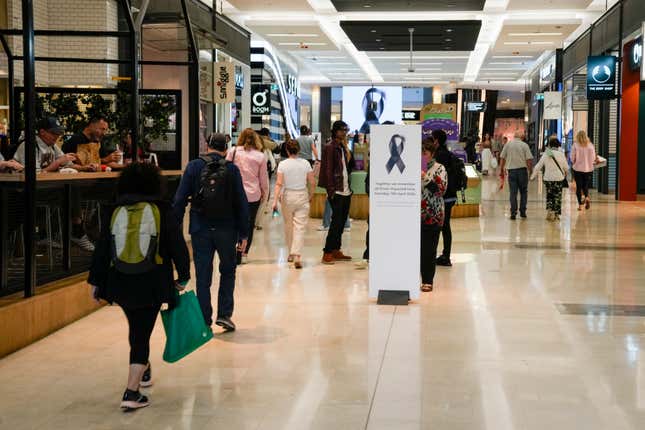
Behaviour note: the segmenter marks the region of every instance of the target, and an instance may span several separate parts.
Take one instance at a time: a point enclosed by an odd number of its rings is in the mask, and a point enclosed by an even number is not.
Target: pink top
[[[594,144],[590,142],[586,146],[582,146],[575,142],[572,148],[570,156],[573,170],[579,172],[593,172],[596,155]]]
[[[256,150],[244,150],[243,148],[233,147],[228,152],[226,159],[233,162],[233,156],[235,152],[234,164],[239,168],[242,178],[244,188],[247,196],[247,200],[251,203],[256,202],[261,200],[262,196],[268,196],[269,184],[267,166],[267,159],[263,152]]]

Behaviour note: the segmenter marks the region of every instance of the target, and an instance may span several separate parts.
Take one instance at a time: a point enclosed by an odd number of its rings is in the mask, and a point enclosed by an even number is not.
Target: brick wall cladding
[[[35,29],[66,30],[118,31],[118,6],[114,0],[34,0]],[[118,65],[106,65],[98,64],[38,62],[36,68],[36,81],[38,85],[60,86],[73,85],[113,86],[112,76],[118,75]],[[118,57],[118,40],[114,38],[36,37],[36,56],[77,57],[101,59]],[[13,18],[13,28],[21,28],[21,0],[9,0],[10,13]],[[22,65],[16,62],[16,78],[22,80]],[[21,53],[21,41],[13,40],[14,50]]]

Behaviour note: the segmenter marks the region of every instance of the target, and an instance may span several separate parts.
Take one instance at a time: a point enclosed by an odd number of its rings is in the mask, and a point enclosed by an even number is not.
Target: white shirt
[[[557,182],[562,181],[569,167],[565,154],[558,150],[547,149],[543,154],[539,161],[536,165],[530,179],[534,179],[540,170],[544,167],[544,173],[543,180],[551,182],[552,181]]]
[[[337,191],[336,194],[344,196],[350,196],[351,192],[349,186],[349,178],[347,168],[347,164],[345,156],[345,151],[343,148],[342,153],[343,176],[343,191]]]
[[[45,154],[50,154],[54,158],[50,161],[53,162],[64,155],[61,149],[56,145],[49,146],[38,136],[36,136],[36,171],[40,173],[41,169],[42,156]],[[15,160],[24,166],[26,162],[25,151],[25,144],[23,141],[18,148],[14,156]],[[71,161],[66,162],[61,168],[72,165]]]
[[[285,190],[296,191],[305,190],[307,187],[307,176],[312,170],[310,163],[307,160],[298,158],[298,159],[289,158],[281,162],[278,166],[277,172],[283,174],[283,186]]]

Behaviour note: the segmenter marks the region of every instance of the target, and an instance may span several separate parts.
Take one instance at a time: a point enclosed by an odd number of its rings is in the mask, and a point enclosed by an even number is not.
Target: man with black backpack
[[[227,148],[225,136],[219,132],[212,135],[208,142],[209,152],[188,164],[174,199],[173,209],[179,221],[183,220],[187,203],[191,202],[189,231],[191,238],[196,274],[196,284],[197,294],[205,321],[208,326],[212,325],[211,285],[213,273],[213,260],[216,251],[220,261],[219,267],[220,277],[217,318],[215,323],[226,331],[235,331],[235,325],[231,319],[234,306],[234,294],[237,259],[237,251],[245,249],[248,236],[248,221],[249,213],[248,204],[239,168],[225,159]]]
[[[447,134],[442,130],[434,130],[431,137],[438,143],[438,148],[435,157],[436,161],[445,167],[448,175],[448,187],[444,196],[445,212],[445,217],[442,229],[443,245],[443,251],[441,256],[437,260],[436,264],[439,266],[452,266],[450,257],[452,244],[452,234],[450,221],[452,209],[457,202],[457,195],[458,191],[463,191],[467,186],[467,178],[463,161],[451,152],[447,146]]]

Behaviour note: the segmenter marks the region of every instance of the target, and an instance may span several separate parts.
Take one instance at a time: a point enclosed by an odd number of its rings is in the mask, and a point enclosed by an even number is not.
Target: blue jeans
[[[231,317],[234,309],[234,295],[236,271],[236,247],[238,239],[237,231],[226,230],[205,229],[191,235],[194,261],[196,273],[196,283],[197,295],[205,322],[209,326],[213,324],[212,316],[213,312],[211,300],[211,293],[210,289],[213,276],[213,260],[216,251],[220,261],[219,266],[220,280],[218,294],[218,308],[217,317]]]
[[[528,171],[525,167],[518,169],[512,169],[508,170],[508,177],[510,192],[511,215],[515,216],[518,210],[517,195],[519,190],[520,196],[520,203],[519,210],[521,215],[526,215],[528,194],[528,180],[529,182]]]
[[[332,209],[328,199],[326,199],[324,212],[323,217],[323,227],[328,229],[330,227],[332,215]],[[350,221],[348,216],[344,226],[345,230],[350,228]]]

